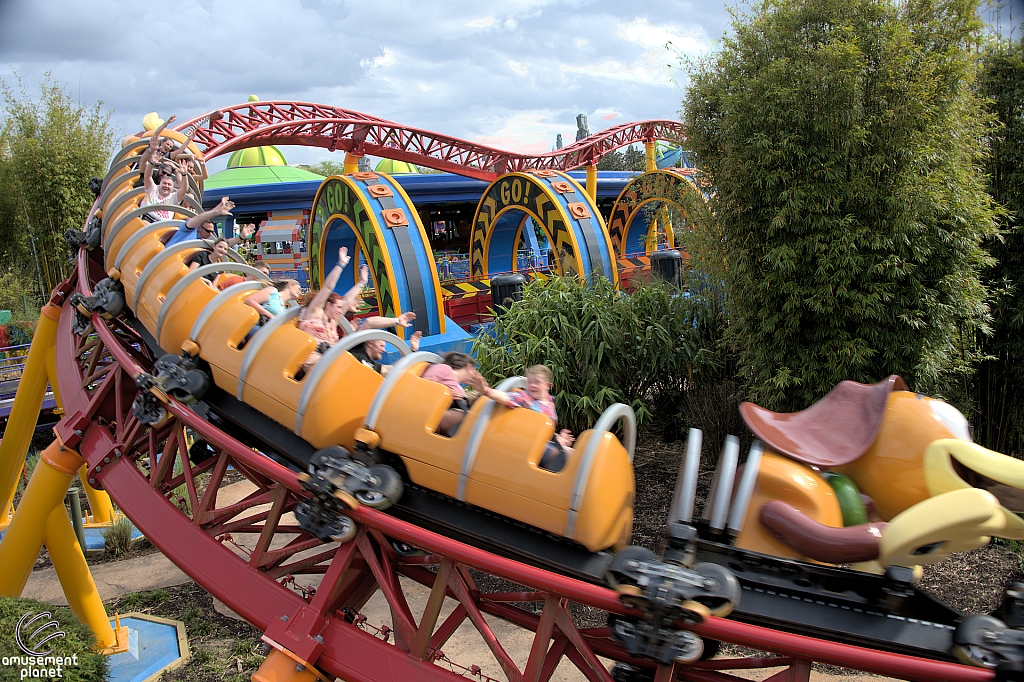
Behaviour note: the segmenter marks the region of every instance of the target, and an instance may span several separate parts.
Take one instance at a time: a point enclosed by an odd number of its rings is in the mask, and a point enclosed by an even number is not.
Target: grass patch
[[[48,655],[63,657],[77,656],[77,665],[63,667],[60,679],[72,682],[101,682],[106,679],[108,668],[107,657],[94,652],[95,638],[90,629],[76,618],[69,608],[52,606],[35,600],[0,597],[0,651],[6,656],[26,655],[19,650],[15,635],[19,620],[27,613],[38,614],[50,611],[52,618],[45,617],[35,622],[22,634],[28,637],[30,646],[38,646],[37,651],[53,650]],[[19,680],[22,676],[22,667],[17,665],[0,666],[0,682]],[[49,627],[34,637],[30,636],[49,619],[57,622],[58,628]],[[56,637],[47,641],[42,641],[47,635],[57,631],[64,632],[64,637]]]
[[[141,611],[159,606],[171,596],[170,591],[163,589],[158,589],[151,591],[130,593],[122,596],[116,602],[118,612],[126,612]]]

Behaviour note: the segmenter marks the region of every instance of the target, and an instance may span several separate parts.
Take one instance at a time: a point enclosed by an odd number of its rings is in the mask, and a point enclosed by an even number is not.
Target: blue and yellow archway
[[[548,169],[509,173],[498,178],[485,190],[475,213],[470,241],[470,273],[477,277],[517,270],[516,252],[524,237],[523,232],[531,220],[543,231],[555,255],[551,269],[559,274],[576,274],[587,277],[598,274],[616,283],[618,278],[612,246],[602,217],[591,197],[569,175]]]
[[[693,168],[667,168],[641,174],[625,186],[613,206],[608,228],[608,232],[617,257],[649,253],[657,248],[654,240],[650,238],[650,230],[658,220],[664,233],[670,249],[676,246],[675,232],[681,229],[691,229],[694,219],[692,207],[685,206],[680,197],[689,196],[704,204],[707,197],[700,172]],[[677,212],[682,224],[673,224],[668,210],[669,206]]]
[[[413,204],[399,184],[384,173],[359,172],[325,179],[316,193],[307,230],[307,242],[311,283],[321,285],[325,274],[336,264],[338,247],[346,246],[350,254],[363,253],[377,294],[379,315],[391,317],[410,311],[417,314],[414,326],[399,333],[410,333],[415,329],[427,336],[443,335],[446,330],[439,279],[427,236]],[[354,258],[341,275],[337,289],[341,294],[358,279],[358,259]]]

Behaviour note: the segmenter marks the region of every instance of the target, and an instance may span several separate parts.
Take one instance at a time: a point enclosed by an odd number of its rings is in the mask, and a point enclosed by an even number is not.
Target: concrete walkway
[[[129,560],[93,565],[92,572],[102,599],[106,601],[131,592],[148,591],[187,583],[192,580],[163,555],[157,553]],[[483,673],[499,680],[505,679],[500,667],[476,629],[467,620],[456,632],[444,648],[445,655],[462,666],[479,665]],[[494,617],[484,616],[512,658],[522,669],[529,655],[532,633]],[[66,605],[67,601],[53,567],[33,571],[22,596],[57,605]],[[361,610],[370,624],[393,626],[390,609],[382,594],[378,591]],[[402,585],[413,613],[418,618],[426,603],[430,591],[421,585],[403,578]],[[242,482],[225,487],[218,495],[218,504],[230,504],[243,498],[255,489],[249,482]],[[812,673],[812,682],[887,682],[890,678],[867,675],[841,676]],[[563,660],[551,679],[556,682],[585,682],[585,677],[567,660]],[[763,680],[779,670],[764,671],[737,671],[730,674],[749,680]],[[446,598],[439,623],[455,608],[456,602]],[[238,617],[225,606],[215,598],[216,609],[225,615]],[[247,545],[253,544],[242,534],[235,534],[235,541]]]

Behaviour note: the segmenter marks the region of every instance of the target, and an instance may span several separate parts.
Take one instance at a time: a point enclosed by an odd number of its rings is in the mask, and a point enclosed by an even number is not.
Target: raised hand
[[[414,352],[418,351],[421,339],[423,335],[421,331],[415,331],[410,338],[409,347]]]
[[[480,372],[474,368],[470,376],[470,383],[471,387],[482,395],[486,393],[486,391],[489,387],[486,381]]]
[[[367,265],[362,265],[360,269],[360,283],[365,286],[367,284],[369,276],[369,269]]]
[[[255,232],[256,228],[255,224],[252,223],[240,226],[239,230],[239,234],[243,239],[247,239],[249,237]]]
[[[340,247],[338,253],[338,265],[343,269],[348,265],[351,260],[351,258],[348,254],[346,247]]]
[[[563,429],[555,435],[555,439],[563,448],[570,449],[575,442],[575,438],[568,429]]]
[[[236,205],[226,196],[221,199],[221,201],[214,210],[219,215],[231,215],[231,211]]]
[[[412,321],[416,319],[416,314],[410,311],[399,315],[396,319],[398,325],[406,328],[412,325]]]

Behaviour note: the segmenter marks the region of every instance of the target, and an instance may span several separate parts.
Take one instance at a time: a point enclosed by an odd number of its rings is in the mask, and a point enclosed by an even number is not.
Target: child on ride
[[[492,389],[478,372],[472,377],[473,387],[485,397],[511,408],[526,408],[543,413],[557,425],[557,416],[553,399],[550,394],[552,379],[551,369],[544,365],[533,365],[526,371],[526,389],[517,389],[509,393]],[[560,471],[565,465],[567,458],[573,454],[572,445],[576,439],[567,428],[555,433],[552,443],[548,444],[538,466],[554,472]]]

